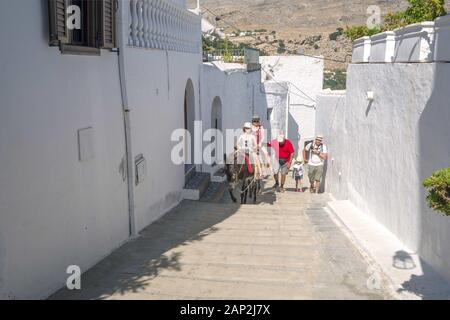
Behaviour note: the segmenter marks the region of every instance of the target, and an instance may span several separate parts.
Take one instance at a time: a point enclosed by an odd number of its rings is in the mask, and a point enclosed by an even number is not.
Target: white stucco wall
[[[222,127],[224,131],[227,129],[241,129],[245,121],[251,121],[253,114],[258,114],[261,118],[264,126],[268,129],[267,114],[267,106],[265,100],[261,91],[260,72],[248,72],[244,70],[233,70],[227,69],[227,64],[219,64],[220,68],[213,64],[208,63],[202,65],[201,80],[201,118],[203,122],[203,131],[212,128],[211,117],[212,104],[216,96],[219,97],[222,103]],[[203,171],[210,172],[212,169],[206,163],[203,167]],[[234,150],[228,150],[229,153]],[[226,138],[225,142],[224,149],[226,144]]]
[[[318,98],[317,130],[325,133],[326,142],[331,148],[326,179],[326,187],[340,199],[350,199],[357,207],[371,216],[385,226],[409,247],[419,252],[425,264],[431,266],[450,281],[450,219],[439,215],[426,207],[425,194],[421,182],[434,171],[450,165],[450,110],[448,103],[450,96],[448,85],[450,78],[450,65],[442,63],[424,63],[422,64],[380,64],[350,65],[348,70],[347,91],[345,100],[342,96],[323,95]],[[370,105],[366,98],[367,91],[374,91],[376,100]]]
[[[313,138],[315,133],[315,98],[321,91],[323,87],[323,76],[324,64],[322,59],[318,58],[303,56],[263,56],[259,58],[262,65],[262,81],[274,80],[280,82],[287,82],[289,85],[289,110],[288,137],[297,147],[303,144],[304,140],[309,140]]]
[[[0,47],[0,196],[0,299],[25,298],[44,298],[63,286],[68,276],[65,271],[69,265],[79,265],[83,273],[130,238],[127,182],[120,170],[126,152],[123,109],[119,74],[118,53],[103,50],[101,56],[62,55],[57,47],[48,47],[48,16],[47,1],[0,1],[0,21],[9,28],[0,28],[0,41],[9,44]],[[172,130],[184,127],[183,113],[185,88],[189,78],[193,81],[195,94],[196,116],[199,116],[199,75],[201,55],[134,48],[122,50],[125,60],[125,76],[130,109],[132,150],[133,158],[142,153],[147,161],[147,173],[143,183],[134,187],[136,224],[139,231],[179,203],[184,181],[184,166],[174,166],[170,160]],[[79,162],[77,131],[88,127],[93,127],[93,159]],[[128,14],[124,13],[122,19],[128,19]]]
[[[171,151],[176,143],[171,143],[171,136],[173,131],[184,127],[184,96],[187,83],[190,78],[194,87],[196,119],[199,119],[199,90],[198,86],[200,55],[130,48],[125,51],[126,63],[126,77],[131,114],[133,158],[141,154],[145,157],[147,164],[147,173],[143,183],[135,187],[135,205],[136,227],[138,231],[153,222],[181,201],[181,192],[184,185],[184,165],[174,165],[171,159]],[[200,137],[192,137],[193,140]]]
[[[344,114],[346,106],[346,91],[336,91],[326,90],[317,96],[317,106],[316,129],[318,133],[324,135],[324,144],[328,147],[329,155],[326,166],[327,170],[325,178],[325,190],[340,199],[347,199],[348,195],[346,186],[347,184],[346,180],[347,176],[342,175],[342,165],[345,164],[346,152],[345,146],[349,138],[344,130],[345,126],[344,120],[345,120]]]
[[[262,85],[262,91],[265,95],[263,96],[270,111],[270,115],[269,122],[270,120],[269,134],[269,139],[274,139],[280,134],[284,134],[288,137],[287,127],[288,129],[288,122],[289,94],[289,84],[285,82],[265,81]]]
[[[70,265],[78,265],[84,271],[125,241],[129,237],[127,191],[127,185],[118,169],[125,154],[123,121],[117,59],[117,53],[102,51],[102,57],[61,55],[59,49],[48,47],[47,1],[23,1],[0,1],[0,20],[5,28],[0,28],[0,40],[6,44],[0,47],[0,285],[0,298],[44,298],[63,285],[67,277],[66,268]],[[84,162],[79,162],[77,130],[92,126],[94,130],[94,158]],[[20,13],[20,19],[13,13]]]

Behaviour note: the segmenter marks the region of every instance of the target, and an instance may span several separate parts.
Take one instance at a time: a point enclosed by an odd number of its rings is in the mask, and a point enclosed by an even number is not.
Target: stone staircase
[[[224,170],[220,170],[213,175],[206,173],[198,172],[194,169],[188,172],[185,177],[186,183],[183,192],[182,196],[184,200],[189,200],[207,202],[218,202],[221,200],[226,189],[226,178]]]

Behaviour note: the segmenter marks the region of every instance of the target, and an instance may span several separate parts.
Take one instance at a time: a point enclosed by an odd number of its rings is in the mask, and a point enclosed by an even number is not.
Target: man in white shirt
[[[308,174],[311,186],[309,191],[312,193],[319,193],[320,187],[324,171],[324,163],[327,158],[328,151],[326,146],[323,143],[323,135],[318,135],[314,142],[309,143],[303,150],[303,157],[305,160],[305,162],[308,166]]]

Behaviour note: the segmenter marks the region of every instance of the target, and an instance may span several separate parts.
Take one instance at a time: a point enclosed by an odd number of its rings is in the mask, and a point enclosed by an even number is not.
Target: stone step
[[[225,182],[211,182],[208,187],[207,189],[202,196],[200,200],[200,201],[204,202],[208,202],[217,203],[222,199],[227,187],[227,183]]]
[[[187,170],[185,174],[185,181],[188,182],[191,180],[196,173],[195,165],[190,168],[185,169]]]
[[[196,201],[200,199],[210,184],[211,180],[211,176],[207,173],[203,173],[195,172],[192,176],[187,182],[184,189],[182,195],[183,199],[188,200],[192,200]]]
[[[220,168],[212,175],[211,180],[212,182],[216,182],[221,183],[226,181],[227,179],[224,168]]]

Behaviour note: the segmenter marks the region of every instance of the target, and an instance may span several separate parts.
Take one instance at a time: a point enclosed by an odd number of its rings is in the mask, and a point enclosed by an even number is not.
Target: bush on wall
[[[446,168],[438,171],[424,181],[423,184],[428,193],[427,200],[429,207],[450,217],[450,168]]]
[[[344,34],[352,40],[365,36],[370,36],[379,32],[390,31],[411,24],[427,21],[432,21],[439,17],[447,14],[445,8],[445,0],[409,0],[409,6],[406,10],[395,13],[388,13],[384,18],[384,22],[380,27],[371,29],[366,26],[356,26],[348,27]]]

